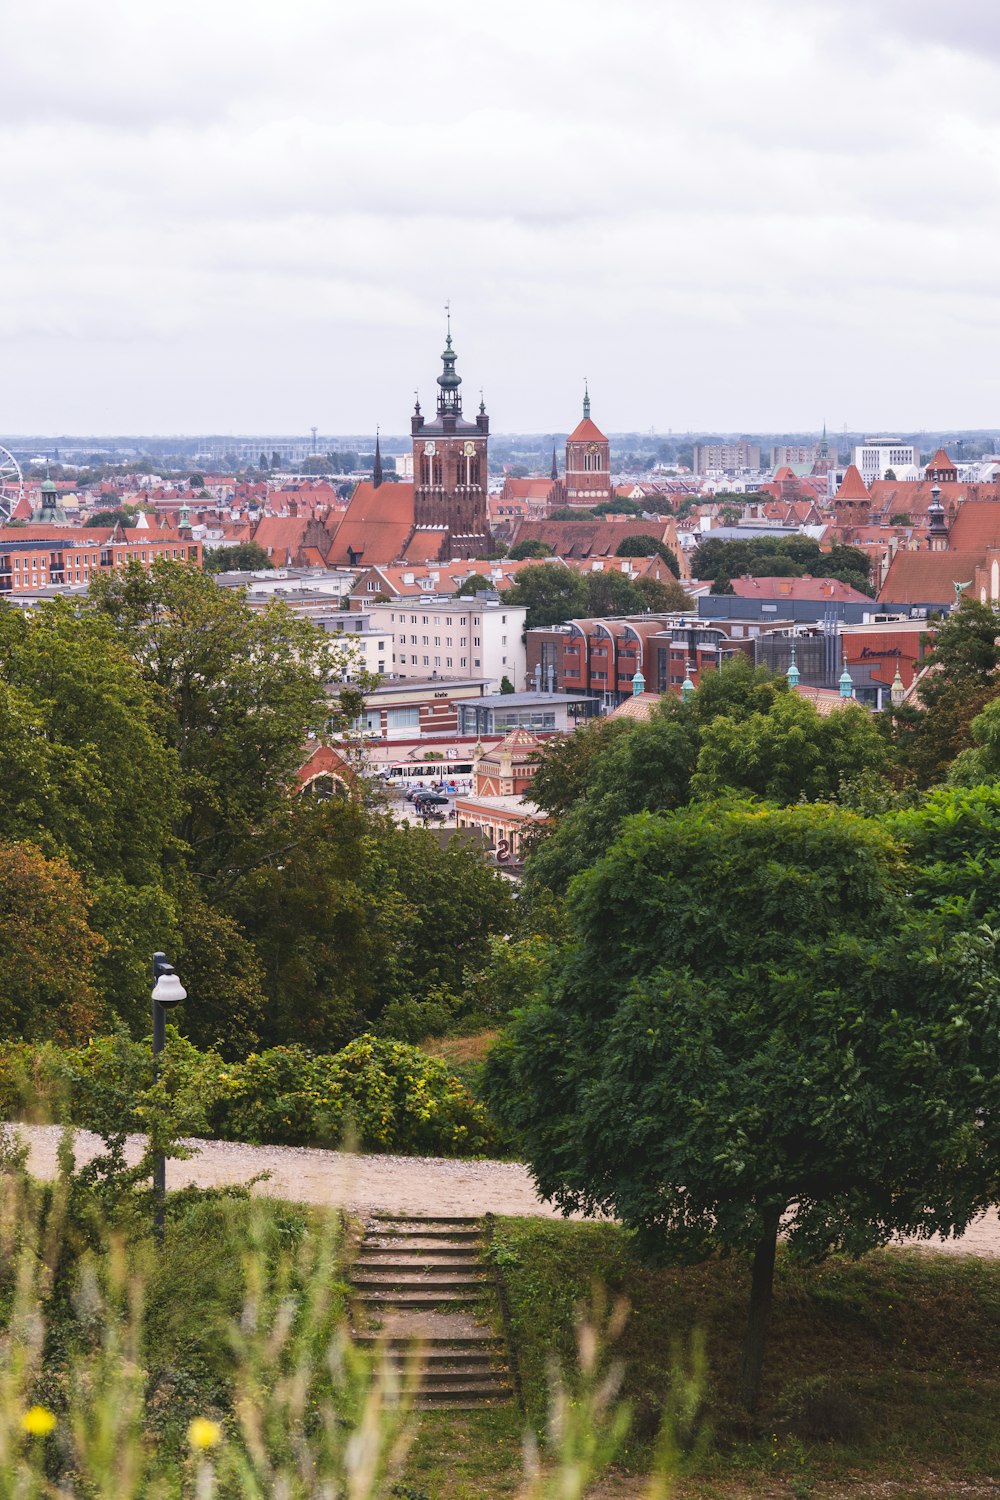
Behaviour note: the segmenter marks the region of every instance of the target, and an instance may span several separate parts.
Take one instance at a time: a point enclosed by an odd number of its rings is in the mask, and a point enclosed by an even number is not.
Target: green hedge
[[[463,1156],[486,1154],[495,1143],[484,1109],[442,1062],[407,1044],[364,1034],[337,1053],[319,1056],[296,1046],[272,1048],[238,1063],[226,1063],[216,1052],[200,1052],[170,1027],[159,1080],[154,1087],[149,1045],[121,1036],[95,1038],[85,1047],[63,1049],[52,1044],[7,1043],[0,1046],[0,1111],[6,1120],[31,1114],[96,1130],[143,1130],[151,1119],[168,1124],[174,1134],[210,1136],[256,1144],[339,1145],[346,1140],[368,1151]]]

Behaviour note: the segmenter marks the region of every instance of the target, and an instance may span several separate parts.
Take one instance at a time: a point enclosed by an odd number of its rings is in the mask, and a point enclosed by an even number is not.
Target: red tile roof
[[[401,556],[404,561],[414,563],[423,563],[432,562],[439,558],[441,550],[449,535],[447,528],[417,528]]]
[[[939,448],[927,466],[929,470],[945,469],[955,470],[955,465],[947,453],[943,448]]]
[[[733,591],[737,596],[745,598],[762,597],[795,600],[828,600],[873,605],[870,597],[837,579],[802,577],[795,578],[777,577],[732,578]]]
[[[954,600],[954,585],[959,582],[969,584],[974,580],[977,566],[983,561],[983,552],[947,550],[939,552],[900,550],[895,554],[878,597],[880,602],[916,605],[933,603],[946,604]]]
[[[659,540],[671,541],[672,524],[641,519],[624,521],[590,520],[571,521],[533,520],[518,521],[511,534],[514,544],[530,540],[539,540],[551,547],[556,555],[567,559],[614,556],[621,541],[634,535],[650,535]]]
[[[949,546],[950,550],[967,551],[1000,546],[1000,502],[974,501],[961,506],[950,529]]]
[[[846,471],[842,482],[836,494],[836,500],[870,500],[870,494],[857,467],[852,463]]]
[[[328,563],[332,565],[351,565],[351,554],[367,565],[392,563],[402,554],[414,524],[414,487],[412,483],[384,483],[376,489],[371,482],[365,481],[358,484],[335,532]]]
[[[584,418],[568,437],[567,442],[593,441],[604,442],[609,440],[590,418]]]

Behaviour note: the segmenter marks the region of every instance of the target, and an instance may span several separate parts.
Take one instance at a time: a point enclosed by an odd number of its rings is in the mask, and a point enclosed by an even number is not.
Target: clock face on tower
[[[436,454],[436,445],[433,441],[429,441],[424,444],[424,452],[427,456],[432,457]]]
[[[468,457],[474,456],[476,451],[475,443],[471,441],[466,441],[464,445],[464,454]]]

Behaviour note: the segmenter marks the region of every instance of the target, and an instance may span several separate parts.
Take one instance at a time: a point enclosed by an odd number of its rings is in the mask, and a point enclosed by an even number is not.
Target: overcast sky
[[[8,0],[3,21],[0,152],[7,197],[0,243],[1,432],[192,432],[405,432],[416,387],[432,403],[449,297],[467,410],[483,385],[494,430],[549,431],[574,425],[586,374],[597,420],[608,430],[762,429],[971,427],[1000,425],[1000,7],[995,0],[503,0],[474,4],[371,0]]]

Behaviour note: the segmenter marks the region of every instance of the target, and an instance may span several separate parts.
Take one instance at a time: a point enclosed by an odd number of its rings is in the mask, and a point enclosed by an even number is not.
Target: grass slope
[[[544,1421],[546,1364],[554,1353],[568,1366],[573,1361],[575,1312],[598,1284],[627,1299],[632,1311],[615,1351],[625,1364],[624,1390],[636,1409],[636,1438],[623,1466],[642,1469],[668,1377],[672,1346],[700,1327],[706,1336],[709,1371],[708,1415],[716,1440],[699,1467],[704,1479],[776,1476],[808,1493],[814,1480],[864,1473],[919,1483],[925,1474],[970,1480],[1000,1474],[1000,1262],[890,1250],[856,1262],[835,1259],[817,1267],[803,1267],[779,1256],[773,1320],[759,1421],[749,1423],[732,1401],[745,1315],[749,1273],[737,1259],[650,1271],[636,1262],[630,1236],[618,1226],[505,1219],[496,1225],[493,1253],[506,1285],[514,1339],[529,1419],[539,1428]]]

